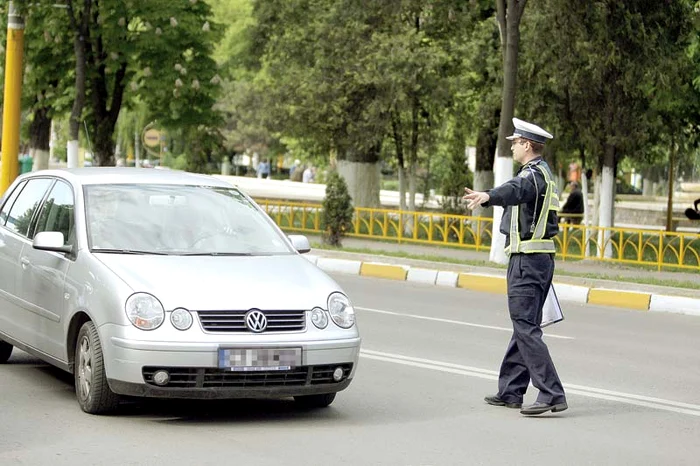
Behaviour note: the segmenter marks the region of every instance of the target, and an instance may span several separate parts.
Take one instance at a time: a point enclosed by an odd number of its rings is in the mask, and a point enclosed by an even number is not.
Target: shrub
[[[344,234],[346,230],[352,227],[353,206],[346,182],[336,171],[330,171],[326,185],[326,193],[323,204],[324,242],[333,246],[341,246],[341,238]]]

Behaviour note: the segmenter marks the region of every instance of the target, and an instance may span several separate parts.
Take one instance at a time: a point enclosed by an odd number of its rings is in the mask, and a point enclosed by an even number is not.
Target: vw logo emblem
[[[264,331],[267,326],[267,320],[263,312],[256,310],[252,310],[247,313],[245,318],[246,326],[253,332],[259,333]]]

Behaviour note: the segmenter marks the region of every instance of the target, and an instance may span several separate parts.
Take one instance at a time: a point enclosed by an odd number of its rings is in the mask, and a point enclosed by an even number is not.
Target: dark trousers
[[[540,392],[536,401],[552,404],[560,403],[565,401],[564,391],[547,347],[542,338],[542,331],[539,326],[542,319],[542,308],[553,277],[554,267],[553,254],[512,254],[509,261],[507,277],[509,311],[514,330],[500,369],[499,380],[499,397],[505,401],[521,403],[530,381]]]

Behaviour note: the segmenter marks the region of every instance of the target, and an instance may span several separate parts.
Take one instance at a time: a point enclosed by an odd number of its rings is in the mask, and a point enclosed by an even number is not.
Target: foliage
[[[532,2],[531,14],[524,19],[522,83],[524,88],[522,106],[526,118],[535,117],[553,131],[556,137],[548,146],[556,152],[587,154],[586,165],[602,167],[605,154],[609,157],[605,164],[612,167],[625,157],[631,157],[638,161],[644,160],[650,146],[659,142],[659,132],[665,133],[663,119],[669,119],[680,125],[683,118],[678,111],[668,112],[689,97],[681,84],[689,81],[686,53],[693,16],[691,2],[647,2],[641,1],[619,2],[568,2],[560,0],[540,0]]]
[[[98,164],[113,164],[114,127],[123,104],[128,107],[134,102],[142,102],[148,109],[148,120],[158,119],[164,127],[196,128],[202,126],[213,128],[219,125],[218,115],[212,108],[221,79],[212,58],[213,45],[219,38],[218,25],[212,21],[210,7],[204,0],[173,2],[166,0],[150,0],[146,2],[115,0],[88,1],[70,2],[78,19],[90,9],[85,37],[87,74],[87,100],[90,104],[83,110],[81,118],[87,121]],[[76,59],[73,46],[76,30],[71,27],[67,10],[54,3],[33,2],[25,9],[27,48],[25,60],[27,72],[27,87],[24,93],[30,100],[23,108],[33,105],[31,100],[39,100],[51,109],[50,116],[59,115],[68,110],[75,95],[74,83]]]
[[[329,175],[326,185],[326,193],[323,203],[324,242],[333,246],[341,246],[341,239],[345,232],[352,227],[352,219],[354,210],[346,182],[336,171],[332,171]]]
[[[464,193],[464,187],[473,186],[473,176],[467,166],[465,158],[465,152],[466,142],[464,129],[462,125],[457,125],[451,129],[447,145],[448,159],[441,181],[441,194],[443,195],[441,206],[444,212],[451,214],[455,214],[468,215],[466,204],[461,200]]]

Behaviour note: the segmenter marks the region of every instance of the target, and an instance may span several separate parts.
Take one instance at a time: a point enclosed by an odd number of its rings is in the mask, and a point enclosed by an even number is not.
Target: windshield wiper
[[[149,251],[126,249],[121,249],[99,248],[93,248],[91,251],[94,253],[107,253],[118,254],[141,255],[169,255],[168,253],[160,252]]]

